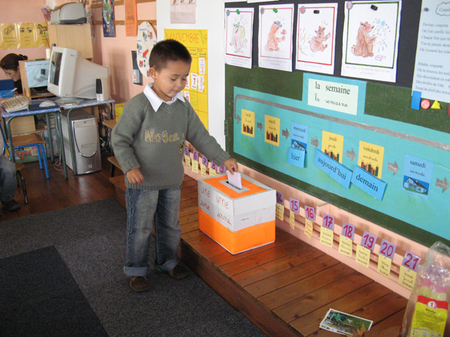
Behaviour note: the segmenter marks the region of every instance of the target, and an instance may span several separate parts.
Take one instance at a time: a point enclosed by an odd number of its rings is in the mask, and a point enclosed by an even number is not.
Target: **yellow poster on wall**
[[[35,25],[35,31],[36,47],[48,47],[49,45],[48,31],[47,24],[46,22],[37,22],[39,23],[34,23]]]
[[[206,128],[208,128],[208,82],[207,77],[208,73],[207,30],[189,29],[165,29],[165,39],[173,39],[182,43],[189,51],[192,57],[190,73],[185,90],[183,90],[184,97],[189,100],[191,104]]]
[[[17,25],[19,33],[18,45],[17,48],[31,48],[36,47],[35,34],[35,27],[34,23],[26,22],[24,23],[18,23]]]
[[[49,47],[47,24],[46,22],[25,22],[23,23],[8,23],[0,24],[0,49],[15,49],[24,48]]]
[[[342,156],[343,152],[344,136],[325,131],[322,131],[322,152],[326,154],[335,160],[342,164]]]
[[[1,25],[2,38],[3,42],[2,45],[2,49],[17,49],[18,43],[18,30],[16,24],[12,23],[5,23]]]
[[[265,142],[269,143],[273,145],[278,146],[280,145],[280,138],[281,120],[278,118],[269,115],[265,115]]]
[[[381,179],[382,174],[382,170],[384,158],[384,147],[362,141],[360,141],[359,149],[358,166],[364,169],[378,178]]]

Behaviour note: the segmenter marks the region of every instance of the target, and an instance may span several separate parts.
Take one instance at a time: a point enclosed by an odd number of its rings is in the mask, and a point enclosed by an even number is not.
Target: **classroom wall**
[[[208,29],[208,35],[208,100],[209,122],[208,129],[221,145],[225,148],[225,134],[224,130],[225,110],[225,70],[224,47],[224,4],[222,0],[197,0],[197,24],[170,24],[170,1],[164,0],[157,0],[157,14],[159,38],[162,37],[163,30],[167,28],[176,29]]]
[[[132,58],[131,51],[136,49],[136,36],[125,36],[125,25],[116,25],[116,37],[104,37],[102,25],[96,23],[93,27],[94,38],[93,42],[94,46],[94,62],[102,64],[110,69],[110,85],[111,95],[118,103],[125,102],[142,91],[147,83],[152,81],[143,75],[143,85],[137,85],[132,83]],[[138,20],[156,20],[156,2],[149,3],[137,3]],[[124,20],[125,14],[124,9],[124,5],[114,7],[116,20]],[[93,8],[93,18],[95,22],[102,20],[102,8]]]
[[[157,19],[158,39],[163,39],[164,28],[191,29],[208,29],[209,85],[209,128],[211,132],[224,147],[225,141],[224,131],[225,109],[225,70],[223,36],[224,32],[223,13],[224,3],[220,0],[197,0],[197,24],[191,25],[170,23],[170,1],[164,0],[156,0],[156,3],[138,3],[138,19]],[[118,102],[124,102],[143,90],[144,86],[134,85],[132,81],[132,69],[131,52],[136,46],[136,37],[125,36],[125,26],[116,25],[116,38],[107,38],[103,37],[102,25],[94,25],[94,46],[95,52],[94,61],[109,67],[111,76],[111,95]],[[319,243],[317,232],[312,240],[306,237],[300,219],[294,229],[290,227],[288,221],[277,220],[277,225],[292,234],[379,282],[405,297],[409,297],[410,292],[397,284],[394,279],[389,279],[377,273],[374,259],[370,268],[363,267],[336,251],[336,247],[330,249]],[[348,222],[365,229],[380,238],[384,238],[402,248],[407,249],[424,258],[427,248],[381,227],[374,223],[362,219],[328,204],[327,212],[335,216],[337,222]],[[45,6],[46,0],[29,1],[25,0],[0,0],[0,22],[7,22],[23,20],[38,21],[42,20],[40,9]],[[270,186],[283,194],[298,199],[303,204],[321,204],[320,200],[280,182],[271,177],[241,165],[240,170],[244,173]],[[22,50],[34,57],[45,57],[45,48],[34,48],[35,50]],[[116,20],[124,20],[124,6],[115,6]],[[101,8],[93,9],[94,20],[101,20]],[[200,175],[186,169],[185,173],[198,179]],[[28,9],[32,4],[37,8],[24,12],[25,2]],[[401,255],[396,255],[395,264],[400,264]],[[32,12],[36,19],[27,18]],[[56,5],[69,1],[58,0]],[[144,85],[150,81],[144,78]],[[0,50],[0,56],[6,52]]]
[[[197,24],[170,24],[170,1],[162,0],[156,0],[156,2],[137,4],[138,20],[148,20],[157,19],[156,27],[158,40],[164,39],[164,29],[168,28],[175,29],[208,29],[208,68],[209,90],[208,99],[209,123],[208,128],[211,133],[224,148],[225,146],[224,122],[225,118],[225,71],[223,47],[223,1],[197,0]],[[109,67],[111,77],[111,96],[118,102],[124,102],[143,90],[144,86],[152,80],[143,77],[143,86],[132,84],[132,66],[131,51],[136,49],[136,37],[125,36],[125,26],[116,24],[116,38],[103,37],[102,25],[94,25],[94,47],[95,51],[94,61]],[[115,6],[115,20],[124,20],[124,6]],[[101,20],[101,8],[93,8],[93,17],[95,21]]]
[[[0,0],[0,23],[38,22],[45,22],[41,9],[46,5],[46,0],[35,0],[31,1],[27,0]],[[29,60],[33,60],[37,58],[45,58],[45,50],[44,46],[39,48],[28,48],[14,49],[0,50],[0,60],[7,54],[12,53],[27,55]],[[7,79],[2,70],[0,72],[0,79]]]

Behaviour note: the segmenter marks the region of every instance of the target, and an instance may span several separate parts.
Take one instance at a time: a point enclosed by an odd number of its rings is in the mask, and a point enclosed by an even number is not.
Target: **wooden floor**
[[[114,197],[114,188],[109,180],[110,174],[110,166],[107,160],[108,151],[102,152],[102,171],[85,175],[74,176],[72,171],[68,168],[68,181],[65,180],[62,170],[62,165],[54,164],[49,159],[48,164],[50,178],[46,180],[44,170],[40,170],[37,162],[26,163],[23,172],[26,184],[26,188],[29,200],[29,204],[25,205],[21,187],[17,189],[15,200],[19,202],[22,206],[20,210],[16,212],[8,212],[3,209],[0,221],[19,217],[68,207],[82,204],[98,200]]]
[[[389,328],[400,327],[407,300],[304,242],[281,230],[277,230],[276,243],[233,256],[198,229],[197,196],[197,181],[186,176],[182,186],[182,198],[180,210],[180,223],[183,231],[181,249],[182,260],[208,284],[234,307],[245,315],[268,336],[338,336],[317,327],[329,308],[331,308],[373,320],[374,324],[370,332],[370,336],[380,336],[381,332]],[[69,180],[65,181],[62,172],[49,161],[50,179],[46,179],[44,172],[40,170],[37,163],[26,163],[24,172],[30,203],[24,206],[22,193],[19,188],[15,199],[23,205],[19,211],[11,213],[4,211],[0,219],[4,220],[81,204],[112,197],[115,190],[110,180],[110,164],[103,153],[103,171],[86,175],[74,176],[69,169]]]

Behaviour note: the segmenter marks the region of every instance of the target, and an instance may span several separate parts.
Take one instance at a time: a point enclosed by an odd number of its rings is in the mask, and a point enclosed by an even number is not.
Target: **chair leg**
[[[27,195],[25,180],[23,176],[21,171],[17,171],[17,176],[20,178],[23,192],[24,198],[24,203],[27,204],[29,203]]]
[[[36,144],[38,159],[40,169],[44,168],[43,167],[42,153],[40,149],[40,146],[37,144]]]
[[[36,144],[38,148],[38,152],[39,160],[40,162],[41,158],[44,166],[46,177],[47,178],[49,178],[49,174],[48,167],[46,151],[43,145],[41,144]],[[40,168],[42,169],[42,167],[40,164]]]

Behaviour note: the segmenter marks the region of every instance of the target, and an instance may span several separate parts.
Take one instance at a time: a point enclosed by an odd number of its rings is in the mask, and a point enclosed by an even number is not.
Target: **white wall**
[[[157,16],[158,38],[160,40],[164,39],[164,29],[208,29],[208,35],[208,111],[209,115],[208,122],[208,130],[216,139],[223,148],[225,148],[224,122],[225,118],[225,69],[224,46],[224,4],[222,0],[196,0],[197,8],[197,24],[170,24],[170,5],[171,1],[165,0],[157,0]]]

